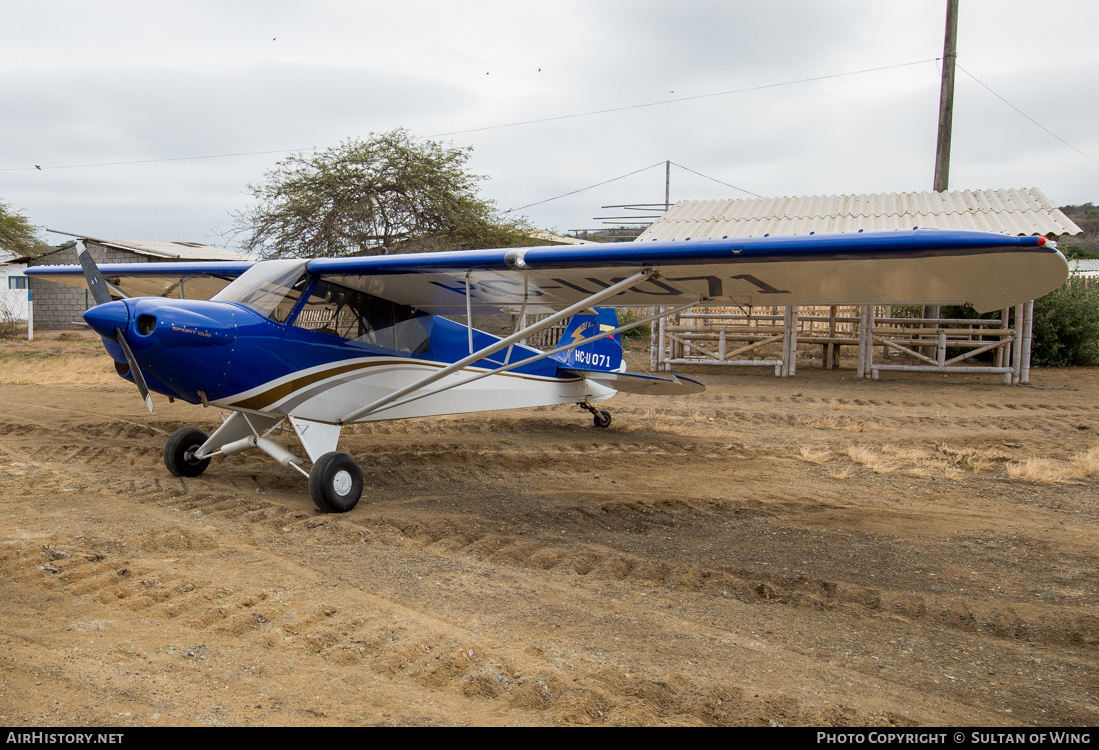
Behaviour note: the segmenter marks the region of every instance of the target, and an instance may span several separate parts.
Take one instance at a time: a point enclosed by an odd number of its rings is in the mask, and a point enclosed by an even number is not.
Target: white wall
[[[9,277],[22,277],[26,279],[23,272],[26,268],[25,264],[0,264],[0,317],[6,317],[9,313],[19,320],[26,320],[28,312],[27,297],[28,289],[9,289]]]

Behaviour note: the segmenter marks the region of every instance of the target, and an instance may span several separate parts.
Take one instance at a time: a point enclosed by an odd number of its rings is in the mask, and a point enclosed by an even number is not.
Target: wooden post
[[[796,375],[798,351],[797,353],[799,330],[799,318],[798,307],[795,305],[792,310],[791,316],[792,322],[793,337],[791,346],[792,350],[792,357],[791,374]]]
[[[659,366],[659,346],[661,345],[660,336],[660,320],[652,322],[650,329],[650,371],[657,371]],[[653,312],[662,312],[664,308],[658,307]]]
[[[783,319],[783,335],[782,342],[781,367],[778,374],[783,377],[789,375],[789,343],[790,339],[789,318],[789,307],[785,305]]]
[[[825,368],[831,370],[836,362],[836,344],[830,340],[825,346],[824,350],[826,359]],[[829,308],[829,316],[828,335],[829,339],[835,338],[836,334],[836,328],[837,306],[834,305]]]
[[[878,377],[878,372],[873,369],[873,352],[874,348],[873,333],[876,321],[875,318],[875,306],[871,304],[867,306],[867,360],[866,365],[868,376],[876,380]]]
[[[1020,304],[1015,306],[1015,317],[1013,355],[1012,365],[1013,369],[1013,383],[1017,384],[1021,383],[1022,359],[1023,348],[1022,343],[1022,338],[1024,311],[1024,305]]]
[[[867,373],[866,359],[867,312],[868,306],[864,305],[860,307],[858,339],[858,355],[857,376],[860,378],[866,377]]]
[[[1030,362],[1032,339],[1034,301],[1032,300],[1024,304],[1024,317],[1020,375],[1020,381],[1023,385],[1029,383]]]
[[[997,368],[1003,366],[1005,349],[1003,346],[997,348],[994,358],[994,364]],[[1006,329],[1009,321],[1009,308],[1004,308],[1001,312],[1001,327]]]
[[[796,374],[797,354],[798,321],[797,306],[786,306],[784,318],[784,357],[783,376],[792,376]]]

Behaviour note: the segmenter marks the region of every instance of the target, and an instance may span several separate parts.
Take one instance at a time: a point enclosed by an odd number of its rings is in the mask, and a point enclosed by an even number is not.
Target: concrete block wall
[[[87,328],[81,314],[95,303],[86,288],[82,289],[42,279],[31,278],[28,282],[34,298],[34,328],[47,330]],[[101,246],[88,241],[87,246],[97,264],[121,262],[144,262],[148,259],[136,253]],[[29,265],[77,264],[76,250],[74,245],[33,261]]]

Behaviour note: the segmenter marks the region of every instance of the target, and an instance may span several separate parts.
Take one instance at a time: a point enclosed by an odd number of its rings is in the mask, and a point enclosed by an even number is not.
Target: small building
[[[1002,311],[999,322],[942,319],[939,306],[928,307],[911,321],[894,318],[890,307],[870,305],[842,308],[820,299],[820,305],[746,311],[736,308],[697,309],[653,326],[652,369],[667,369],[674,364],[733,365],[774,367],[777,375],[795,374],[799,344],[820,343],[825,368],[838,363],[840,346],[858,347],[858,376],[876,378],[881,370],[988,372],[1004,376],[1004,382],[1027,382],[1033,302]],[[995,232],[1017,236],[1039,235],[1049,237],[1080,234],[1081,229],[1036,188],[1022,189],[763,198],[732,200],[687,200],[678,202],[636,240],[678,240],[930,228]],[[894,364],[885,360],[899,352],[910,356],[915,364]],[[991,352],[992,365],[974,364],[970,358]],[[951,353],[964,347],[961,356]]]
[[[249,260],[248,256],[235,251],[192,242],[114,240],[81,237],[97,264],[112,263]],[[84,327],[83,312],[95,304],[87,290],[41,279],[31,279],[28,284],[33,293],[35,327],[43,329],[67,329]],[[77,264],[76,242],[72,240],[51,252],[29,260],[28,265],[54,265]]]
[[[1054,236],[1081,233],[1080,229],[1037,188],[1021,189],[893,193],[823,196],[803,196],[724,200],[686,200],[678,202],[642,233],[637,241],[699,239],[741,236],[784,235],[922,228],[987,231],[1016,235]]]
[[[13,254],[0,251],[0,323],[14,321],[26,321],[28,312],[28,278],[23,274],[27,267],[27,257],[17,257]]]
[[[1099,260],[1093,259],[1085,259],[1081,260],[1069,260],[1070,274],[1086,279],[1091,284],[1099,283]]]

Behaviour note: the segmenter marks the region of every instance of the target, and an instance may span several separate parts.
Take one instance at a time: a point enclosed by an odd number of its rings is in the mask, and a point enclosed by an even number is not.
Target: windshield
[[[306,261],[294,259],[263,261],[256,264],[211,299],[215,301],[237,302],[250,308],[263,315],[281,323],[285,322],[292,311],[308,281],[306,270]]]

